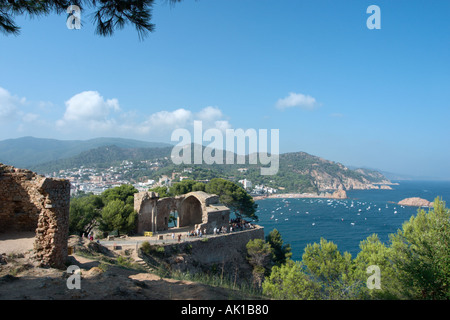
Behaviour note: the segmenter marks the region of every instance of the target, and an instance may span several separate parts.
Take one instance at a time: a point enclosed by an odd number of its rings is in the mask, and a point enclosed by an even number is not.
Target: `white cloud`
[[[92,132],[99,133],[109,133],[114,129],[118,122],[113,118],[112,114],[121,110],[117,99],[109,99],[105,100],[97,91],[85,91],[75,95],[65,102],[66,109],[63,118],[56,121],[57,128],[67,130],[68,126],[74,130],[88,129]]]
[[[223,114],[221,110],[217,107],[208,106],[200,111],[200,112],[196,114],[197,119],[202,121],[209,122],[214,121],[223,117]]]
[[[231,128],[231,124],[226,120],[224,119],[225,117],[221,110],[217,107],[207,106],[199,112],[195,114],[195,120],[199,120],[202,121],[204,131],[205,129],[212,128],[218,129],[224,131]]]
[[[174,129],[181,128],[191,129],[195,120],[201,120],[203,123],[203,129],[216,128],[223,131],[231,127],[230,123],[226,120],[221,110],[217,107],[208,106],[196,113],[190,110],[183,108],[179,108],[173,111],[163,110],[146,115],[135,111],[124,111],[120,108],[118,99],[105,99],[97,91],[85,91],[74,96],[65,102],[66,107],[64,115],[61,119],[56,122],[57,128],[66,131],[78,131],[83,130],[83,134],[92,133],[107,135],[116,135],[148,137],[150,135],[154,138],[168,138]]]
[[[173,131],[178,128],[184,128],[192,131],[194,120],[202,121],[203,130],[214,128],[224,131],[232,127],[228,120],[221,110],[215,106],[208,106],[196,112],[187,108],[180,108],[173,110],[163,110],[152,113],[146,113],[139,110],[121,110],[118,98],[103,97],[98,91],[84,91],[69,98],[64,104],[64,108],[60,108],[57,104],[47,101],[29,102],[25,99],[10,94],[7,90],[0,87],[0,115],[1,131],[5,134],[13,130],[22,134],[68,137],[79,139],[88,138],[94,136],[120,136],[132,138],[137,138],[169,140]]]
[[[0,122],[5,122],[9,121],[14,120],[19,117],[20,117],[21,113],[20,108],[26,103],[26,99],[17,97],[12,95],[4,88],[0,87]]]
[[[119,103],[117,99],[111,99],[105,100],[97,91],[85,91],[75,95],[66,102],[66,111],[64,115],[64,120],[69,121],[91,121],[89,120],[101,121],[107,118],[111,111],[120,111]]]
[[[298,107],[305,110],[311,110],[315,109],[319,105],[314,97],[300,93],[295,93],[291,92],[287,97],[280,99],[277,101],[276,106],[278,109],[283,109],[295,107]]]
[[[182,108],[172,111],[159,111],[148,116],[147,120],[139,124],[136,128],[140,133],[164,133],[166,134],[178,128],[184,128],[188,129],[192,128],[195,120],[199,120],[202,121],[203,130],[210,128],[216,128],[223,131],[231,127],[228,121],[223,119],[225,117],[219,108],[209,106],[194,114],[192,111]]]

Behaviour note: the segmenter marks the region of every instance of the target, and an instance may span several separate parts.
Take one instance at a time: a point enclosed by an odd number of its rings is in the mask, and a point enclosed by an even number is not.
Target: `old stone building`
[[[228,227],[230,212],[229,208],[219,203],[219,196],[210,194],[201,191],[193,192],[174,197],[160,198],[157,193],[144,191],[134,195],[134,207],[138,214],[138,219],[137,232],[141,234],[147,231],[153,232],[167,230],[169,226],[169,220],[171,215],[176,218],[176,226],[180,228],[189,226],[193,229],[201,228],[201,230],[206,229],[207,233],[212,233],[214,228]]]
[[[70,182],[66,180],[46,178],[28,170],[14,168],[0,163],[0,232],[10,232],[35,231],[34,257],[44,266],[63,267],[67,257],[67,243],[69,227]]]

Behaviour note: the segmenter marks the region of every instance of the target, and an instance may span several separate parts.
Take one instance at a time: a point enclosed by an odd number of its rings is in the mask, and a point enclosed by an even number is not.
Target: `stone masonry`
[[[230,211],[229,208],[219,203],[219,196],[210,194],[200,191],[192,192],[182,195],[173,197],[159,198],[158,194],[153,192],[144,191],[134,195],[134,207],[138,214],[138,222],[137,231],[140,235],[147,231],[155,232],[164,230],[168,230],[168,222],[171,214],[177,213],[177,227],[184,227],[188,226],[194,229],[199,228],[203,230],[206,229],[208,233],[212,233],[214,228],[228,227]]]
[[[69,226],[70,182],[66,180],[46,178],[28,170],[15,168],[0,163],[0,232],[35,231],[34,257],[43,266],[63,268],[67,257],[67,245]]]

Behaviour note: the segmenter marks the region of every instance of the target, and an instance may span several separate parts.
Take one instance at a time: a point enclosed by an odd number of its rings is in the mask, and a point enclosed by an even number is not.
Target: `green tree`
[[[377,266],[380,270],[381,289],[370,289],[365,286],[361,286],[361,298],[370,299],[395,299],[400,296],[399,291],[400,285],[398,277],[392,264],[392,259],[390,258],[392,250],[380,241],[377,235],[373,234],[366,239],[360,242],[360,251],[354,260],[355,264],[355,270],[354,274],[355,280],[360,281],[360,283],[367,283],[368,276],[367,269],[370,266]]]
[[[20,15],[27,15],[31,17],[43,16],[51,13],[64,14],[70,5],[77,5],[82,11],[82,18],[91,16],[94,24],[96,24],[96,33],[102,36],[109,36],[113,35],[115,30],[122,29],[127,24],[134,25],[140,38],[144,37],[154,30],[154,26],[151,22],[154,0],[53,0],[39,1],[33,0],[0,0],[0,33],[18,35],[20,32],[20,27],[15,23],[14,18]],[[89,14],[84,11],[87,6],[94,10]],[[167,0],[173,4],[182,0]]]
[[[233,182],[224,179],[218,178],[214,178],[206,185],[205,190],[208,193],[215,194],[219,196],[220,202],[229,207],[235,214],[237,218],[247,217],[255,220],[259,220],[256,214],[257,205],[254,201],[252,197],[241,187],[237,184]]]
[[[101,215],[101,221],[100,226],[101,230],[106,231],[112,231],[117,230],[119,234],[121,233],[127,233],[135,228],[135,223],[137,215],[132,206],[123,202],[117,198],[116,200],[109,201],[103,209]]]
[[[284,264],[273,267],[270,276],[266,278],[262,285],[263,293],[274,299],[281,300],[317,300],[321,298],[321,286],[316,282],[311,280],[309,276],[305,273],[301,262],[289,260]]]
[[[274,257],[273,260],[275,264],[275,265],[279,266],[283,264],[288,260],[291,258],[292,254],[291,250],[291,246],[288,244],[283,244],[282,236],[281,235],[277,229],[273,229],[266,238],[266,240],[270,245],[273,249],[274,253]]]
[[[180,182],[178,182],[172,185],[170,189],[170,194],[173,195],[180,195],[195,191],[205,191],[205,189],[206,185],[204,183],[193,180],[183,180]]]
[[[120,200],[126,204],[134,206],[134,194],[138,192],[138,191],[133,185],[127,184],[123,184],[123,185],[109,189],[105,190],[101,195],[104,200],[105,203],[107,203],[114,200]]]
[[[253,239],[248,242],[246,246],[247,250],[247,258],[249,262],[253,267],[253,273],[254,283],[260,288],[262,283],[266,275],[270,274],[270,269],[273,264],[273,250],[270,244],[261,239]]]
[[[167,187],[163,186],[157,186],[159,187],[150,188],[149,191],[153,191],[153,192],[157,193],[160,198],[163,198],[171,196]]]
[[[76,197],[72,198],[70,203],[69,218],[69,232],[73,234],[80,234],[84,233],[87,234],[96,226],[97,222],[101,215],[101,209],[103,208],[104,204],[101,197],[93,194],[89,194]]]
[[[445,203],[440,198],[436,198],[434,202],[433,208],[426,212],[422,209],[418,210],[417,215],[410,218],[396,234],[391,236],[391,258],[396,272],[401,284],[401,296],[410,299],[450,299],[450,210],[446,208]]]
[[[324,299],[350,299],[355,298],[363,284],[359,281],[355,281],[354,276],[354,269],[355,267],[350,254],[348,252],[340,253],[336,244],[321,238],[320,243],[308,244],[302,256],[302,263],[304,264],[306,273],[310,278],[321,286],[321,294]]]

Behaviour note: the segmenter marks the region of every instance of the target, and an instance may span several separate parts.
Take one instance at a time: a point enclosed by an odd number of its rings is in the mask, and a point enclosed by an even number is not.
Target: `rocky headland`
[[[426,207],[432,207],[433,205],[433,203],[425,199],[424,199],[417,197],[410,197],[412,198],[407,198],[402,200],[397,204],[407,206]]]

